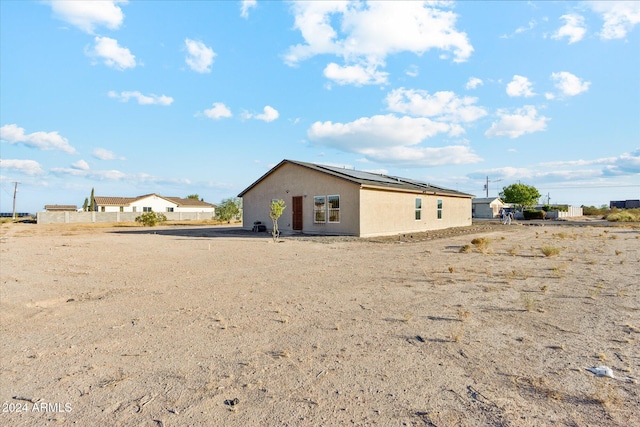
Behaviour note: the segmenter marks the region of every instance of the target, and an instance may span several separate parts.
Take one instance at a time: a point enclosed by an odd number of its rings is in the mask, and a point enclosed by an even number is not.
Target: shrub
[[[150,212],[146,212],[141,215],[136,217],[135,221],[142,224],[143,226],[147,226],[151,227],[156,225],[159,223],[167,221],[167,219],[165,215],[161,213]]]
[[[609,209],[606,205],[599,208],[597,208],[593,206],[582,206],[583,210],[583,215],[588,216],[600,216],[605,217],[609,214],[614,212],[617,209]]]
[[[545,211],[541,210],[540,211],[536,210],[524,210],[523,212],[523,216],[525,220],[541,219],[545,219],[546,213]]]
[[[552,246],[543,246],[541,249],[542,253],[547,257],[558,255],[560,252],[560,248]]]
[[[627,209],[625,210],[621,210],[611,213],[605,217],[607,221],[616,222],[636,222],[640,221],[640,209]]]

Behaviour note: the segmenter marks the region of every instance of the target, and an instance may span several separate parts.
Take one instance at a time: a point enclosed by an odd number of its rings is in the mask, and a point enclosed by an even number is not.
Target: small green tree
[[[500,195],[500,196],[504,202],[518,205],[524,208],[534,205],[541,196],[539,192],[535,187],[523,184],[517,183],[504,187]]]
[[[200,200],[200,198],[198,194],[196,193],[197,194],[192,194],[187,196],[187,199],[191,199]]]
[[[94,191],[94,188],[92,188],[89,203],[89,211],[94,211],[95,209]]]
[[[281,199],[277,200],[273,200],[270,206],[270,211],[269,215],[273,222],[272,236],[275,243],[278,240],[280,233],[278,226],[278,220],[281,215],[286,207],[284,200]]]
[[[88,203],[88,198],[85,198],[83,206],[83,210],[85,213],[88,209],[89,201]]]
[[[147,226],[152,227],[160,223],[167,221],[167,219],[165,215],[161,213],[156,213],[152,211],[150,212],[146,212],[135,218],[135,221],[142,224],[143,226]]]
[[[240,211],[239,205],[237,199],[232,198],[228,198],[223,200],[216,208],[216,217],[221,221],[229,223],[231,219],[235,218],[239,215]]]

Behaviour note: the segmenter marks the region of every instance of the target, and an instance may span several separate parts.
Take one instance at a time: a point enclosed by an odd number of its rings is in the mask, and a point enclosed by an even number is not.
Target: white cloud
[[[640,175],[640,148],[639,148],[629,153],[624,153],[620,156],[614,159],[611,165],[605,170],[606,174],[611,175]]]
[[[480,79],[475,77],[471,77],[467,82],[465,86],[466,89],[475,89],[479,86],[483,85],[483,81]]]
[[[188,55],[185,60],[191,69],[199,73],[209,73],[215,56],[216,56],[215,52],[209,47],[208,47],[202,42],[193,40],[186,38],[185,43]]]
[[[73,163],[72,166],[74,169],[85,170],[85,171],[90,169],[90,168],[89,164],[85,161],[84,160],[80,160],[78,161]]]
[[[335,82],[340,85],[352,84],[356,86],[360,86],[370,84],[385,84],[387,81],[388,73],[379,71],[374,66],[351,65],[341,66],[335,63],[330,63],[325,67],[324,72],[325,77]]]
[[[559,89],[563,95],[568,96],[574,96],[587,91],[591,83],[583,81],[578,77],[568,72],[565,71],[561,72],[556,72],[552,73],[551,78],[552,80],[556,81],[555,87]]]
[[[536,95],[531,89],[532,83],[525,77],[514,74],[512,82],[508,83],[506,89],[506,93],[511,97],[520,97],[518,96],[531,97]]]
[[[241,16],[245,19],[249,17],[249,11],[251,8],[255,8],[257,5],[257,1],[255,0],[242,0],[241,3]]]
[[[124,157],[118,156],[116,154],[109,150],[107,150],[103,148],[95,148],[92,153],[93,157],[94,157],[101,160],[126,160]]]
[[[52,168],[51,171],[53,174],[61,176],[67,175],[79,177],[85,177],[90,179],[103,180],[122,180],[128,177],[126,173],[116,170],[98,170],[94,171],[86,169],[82,169],[75,167],[71,167],[69,168]]]
[[[138,91],[125,91],[118,94],[114,91],[110,91],[108,94],[109,97],[119,99],[123,102],[128,102],[132,98],[136,99],[140,105],[157,105],[168,106],[173,103],[174,99],[165,95],[160,95],[160,96],[153,94],[148,95],[144,95]]]
[[[128,49],[120,46],[119,45],[117,40],[107,37],[96,36],[94,40],[94,44],[93,49],[87,51],[87,55],[93,57],[101,58],[107,66],[120,70],[123,70],[129,68],[133,68],[137,65],[135,57]]]
[[[567,14],[560,17],[565,21],[565,24],[556,31],[551,37],[554,39],[561,39],[565,37],[569,39],[569,44],[571,44],[582,40],[586,32],[583,16],[575,14]]]
[[[635,25],[640,24],[640,2],[636,1],[590,1],[584,3],[595,12],[601,15],[604,22],[602,29],[600,33],[600,37],[605,40],[625,38],[628,32],[632,31]]]
[[[255,119],[260,120],[267,122],[271,122],[275,120],[279,117],[279,112],[271,106],[268,105],[263,108],[263,113],[254,116]]]
[[[119,29],[125,16],[121,10],[117,3],[126,4],[127,0],[118,0],[112,1],[104,0],[100,1],[54,0],[49,1],[49,2],[54,13],[58,18],[77,27],[86,33],[93,34],[96,27],[103,26],[113,30]]]
[[[290,47],[285,55],[285,62],[290,65],[296,65],[300,62],[317,55],[327,54],[342,57],[345,62],[344,67],[333,65],[324,73],[342,71],[339,76],[344,76],[348,66],[360,67],[359,72],[366,71],[366,75],[379,77],[377,69],[385,66],[385,58],[389,55],[401,52],[410,52],[420,55],[432,49],[437,49],[453,56],[454,62],[464,62],[469,58],[473,50],[466,33],[455,30],[457,15],[446,8],[452,3],[419,1],[399,2],[349,2],[345,1],[313,2],[301,1],[294,3],[292,9],[295,19],[294,27],[300,31],[305,42]],[[362,84],[362,77],[343,80]],[[352,73],[357,70],[351,68],[348,72]]]
[[[218,120],[216,119],[227,118],[232,117],[232,114],[229,108],[225,104],[220,102],[214,103],[212,108],[204,110],[204,115],[209,118]]]
[[[535,20],[530,20],[528,24],[525,26],[521,26],[517,28],[516,29],[512,34],[504,34],[499,37],[503,39],[508,39],[513,37],[516,35],[521,34],[534,29],[537,25],[537,21]]]
[[[485,136],[489,137],[504,136],[508,137],[512,139],[519,137],[525,134],[546,130],[546,124],[550,119],[543,116],[538,116],[537,109],[533,106],[526,106],[516,110],[514,114],[510,114],[505,110],[498,110],[497,114],[500,120],[497,122],[492,123],[491,127],[485,132]]]
[[[415,65],[410,65],[405,72],[406,75],[410,77],[417,77],[419,74],[419,68]]]
[[[457,97],[454,92],[446,91],[437,92],[432,95],[426,91],[401,88],[392,91],[387,95],[386,100],[390,111],[416,116],[429,117],[433,117],[439,121],[464,122],[472,122],[488,114],[482,107],[474,106],[478,99],[474,97]]]
[[[69,144],[67,139],[59,135],[57,131],[49,132],[44,132],[40,131],[29,134],[25,134],[25,129],[17,126],[16,124],[3,125],[0,129],[0,139],[12,143],[21,143],[28,147],[35,148],[42,150],[59,150],[71,154],[76,153],[76,150]]]
[[[44,173],[39,163],[33,160],[7,159],[0,159],[0,168],[5,169],[12,170],[29,175],[38,175]]]
[[[349,123],[314,122],[307,132],[308,138],[316,144],[332,147],[344,151],[363,155],[369,160],[387,163],[395,163],[411,166],[431,166],[449,164],[463,164],[472,163],[482,160],[467,146],[425,147],[419,145],[425,140],[440,134],[454,134],[459,130],[457,126],[434,121],[427,118],[398,117],[392,114],[361,118]]]

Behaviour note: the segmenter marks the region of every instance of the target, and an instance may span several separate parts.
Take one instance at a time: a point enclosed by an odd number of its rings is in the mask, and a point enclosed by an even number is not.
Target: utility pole
[[[14,188],[13,203],[13,208],[12,219],[15,220],[16,218],[16,199],[18,183],[17,181],[13,183],[15,184]]]
[[[500,179],[489,181],[489,177],[487,175],[486,179],[486,183],[484,187],[485,187],[486,192],[486,196],[488,199],[489,195],[489,182],[499,182],[503,180],[501,179]],[[498,192],[498,189],[497,190]]]

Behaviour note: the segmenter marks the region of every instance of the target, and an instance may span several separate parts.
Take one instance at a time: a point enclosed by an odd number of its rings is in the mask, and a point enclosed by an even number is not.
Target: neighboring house
[[[300,232],[314,234],[349,235],[366,237],[417,232],[471,225],[471,195],[410,179],[291,160],[283,160],[238,195],[243,198],[243,227],[250,230],[258,220],[269,227],[272,223],[269,216],[271,201],[281,199],[285,201],[286,209],[277,224],[282,232]]]
[[[210,212],[214,217],[215,213],[215,205],[195,199],[186,199],[175,197],[165,197],[154,193],[137,197],[116,197],[94,196],[94,204],[97,212],[156,212],[160,213],[169,212]]]
[[[503,202],[500,198],[495,197],[491,198],[472,198],[472,218],[495,218],[499,217],[500,210],[504,208],[511,207],[511,204],[507,204]]]
[[[50,212],[76,212],[78,209],[76,205],[45,205],[44,207],[45,211]]]

